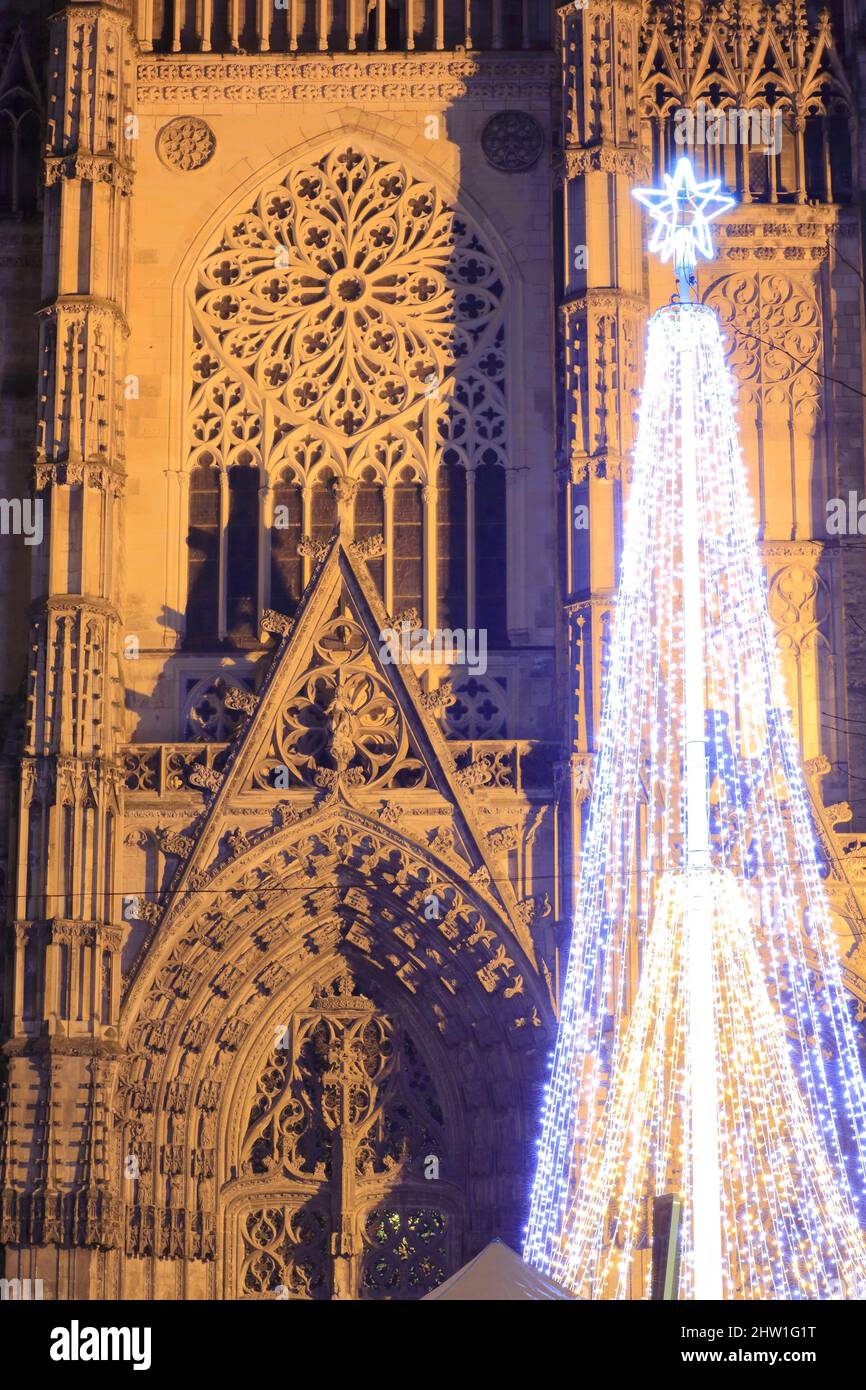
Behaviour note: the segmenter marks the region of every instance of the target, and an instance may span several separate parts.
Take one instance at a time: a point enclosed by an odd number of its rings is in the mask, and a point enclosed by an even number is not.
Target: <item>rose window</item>
[[[442,381],[456,363],[475,355],[495,334],[503,288],[496,265],[467,216],[449,205],[432,183],[413,177],[400,162],[380,159],[347,145],[318,161],[299,164],[280,181],[266,185],[249,209],[231,218],[216,249],[202,264],[196,291],[196,317],[202,333],[228,366],[242,371],[261,396],[276,397],[293,418],[320,422],[351,438],[383,419],[397,417],[425,397],[431,380]]]

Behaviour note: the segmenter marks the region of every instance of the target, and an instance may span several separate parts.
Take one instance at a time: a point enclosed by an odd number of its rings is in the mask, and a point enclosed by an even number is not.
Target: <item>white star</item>
[[[690,161],[683,157],[677,163],[673,176],[664,173],[664,189],[634,189],[633,194],[649,211],[655,223],[649,245],[650,252],[659,253],[663,264],[672,259],[682,287],[687,285],[694,272],[698,254],[707,259],[714,258],[709,222],[735,206],[735,199],[719,192],[720,180],[713,180],[697,184]]]

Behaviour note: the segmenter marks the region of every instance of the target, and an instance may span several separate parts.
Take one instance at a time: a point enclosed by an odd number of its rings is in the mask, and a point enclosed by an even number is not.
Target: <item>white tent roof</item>
[[[491,1301],[570,1299],[572,1295],[523,1260],[498,1238],[484,1248],[475,1258],[425,1297],[423,1301],[437,1299]]]

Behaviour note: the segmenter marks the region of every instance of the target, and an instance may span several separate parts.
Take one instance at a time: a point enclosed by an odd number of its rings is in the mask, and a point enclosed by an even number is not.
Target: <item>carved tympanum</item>
[[[257,1296],[284,1289],[289,1297],[419,1297],[446,1277],[450,1256],[448,1215],[431,1200],[419,1202],[416,1195],[429,1155],[440,1159],[444,1151],[443,1118],[431,1077],[411,1037],[388,1015],[380,1012],[345,973],[316,995],[310,1008],[293,1015],[259,1075],[241,1151],[241,1175],[280,1185],[281,1201],[270,1199],[253,1206],[242,1223],[241,1296]]]

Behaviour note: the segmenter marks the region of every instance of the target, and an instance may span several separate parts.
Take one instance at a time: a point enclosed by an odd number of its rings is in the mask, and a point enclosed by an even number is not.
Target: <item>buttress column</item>
[[[560,808],[564,883],[573,885],[593,772],[593,760],[621,534],[623,496],[628,486],[629,454],[633,442],[647,305],[639,207],[630,189],[649,177],[649,162],[641,148],[638,122],[640,0],[589,0],[583,7],[571,3],[558,8],[558,48],[561,61],[561,162],[556,192],[561,265],[557,266],[559,386],[557,461],[564,649],[567,653],[566,740],[570,756],[560,769]],[[574,903],[562,904],[567,921]]]
[[[127,255],[136,127],[133,94],[135,40],[123,0],[116,4],[78,3],[53,17],[49,50],[45,174],[45,219],[37,430],[34,485],[44,533],[33,567],[27,705],[13,844],[18,846],[12,916],[7,928],[9,994],[4,1018],[7,1101],[2,1130],[2,1222],[7,1277],[42,1279],[43,1297],[100,1297],[106,1258],[120,1240],[117,1163],[110,1164],[107,1116],[116,1061],[122,929],[116,870],[122,813],[121,745],[124,735],[120,610]]]

